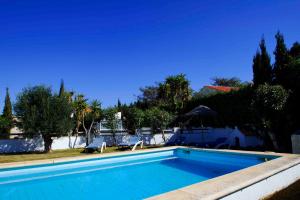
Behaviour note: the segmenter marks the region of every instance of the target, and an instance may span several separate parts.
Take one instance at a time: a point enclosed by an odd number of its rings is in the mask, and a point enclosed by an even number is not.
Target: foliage
[[[269,85],[272,81],[272,67],[270,61],[270,57],[267,52],[264,39],[263,37],[259,45],[260,47],[260,53],[258,50],[257,52],[253,59],[253,82],[255,86],[259,86],[257,85],[268,83]]]
[[[228,78],[219,77],[216,77],[212,78],[212,85],[217,86],[221,86],[234,87],[238,87],[243,86],[247,83],[243,83],[240,79],[236,77]]]
[[[0,137],[1,139],[5,139],[8,138],[9,135],[6,133],[5,134],[5,130],[7,129],[8,126],[9,128],[10,123],[7,119],[2,116],[0,116]]]
[[[20,127],[24,130],[26,134],[41,134],[44,140],[45,146],[45,152],[49,152],[51,150],[52,140],[53,136],[58,136],[66,135],[73,127],[72,118],[71,120],[72,107],[68,100],[62,96],[62,98],[57,95],[52,95],[52,91],[49,87],[41,86],[35,86],[26,88],[18,95],[16,103],[14,107],[17,117],[21,120]]]
[[[253,97],[253,107],[258,119],[255,127],[260,127],[260,130],[269,135],[269,137],[273,144],[274,150],[279,150],[278,142],[279,143],[285,139],[287,135],[283,135],[285,120],[284,112],[286,108],[289,94],[282,86],[278,85],[272,86],[266,84],[264,85],[260,85],[257,89]],[[285,148],[285,144],[280,144],[281,148]]]
[[[258,114],[259,112],[259,116],[263,118],[271,118],[275,115],[283,111],[285,107],[288,97],[288,93],[282,86],[278,85],[272,86],[265,84],[264,85],[260,85],[256,91],[253,100],[253,104],[255,109]]]
[[[118,120],[116,116],[116,115],[118,111],[119,110],[115,107],[110,107],[104,110],[104,118],[105,118],[107,123],[106,126],[108,128],[111,130],[113,135],[114,141],[116,143],[115,133],[116,133],[118,126]]]
[[[145,124],[146,124],[152,128],[153,133],[159,133],[163,130],[167,128],[167,126],[171,123],[173,119],[173,115],[166,111],[158,108],[159,107],[154,107],[145,111]]]
[[[176,113],[182,109],[185,105],[191,98],[192,91],[189,85],[189,81],[186,78],[184,74],[178,74],[180,75],[170,76],[166,78],[165,82],[159,84],[158,95],[159,98],[162,105],[163,106],[170,111]]]
[[[182,113],[186,113],[196,107],[200,105],[204,105],[214,110],[218,113],[218,119],[217,121],[210,119],[204,119],[202,123],[206,126],[220,126],[218,127],[227,126],[231,126],[231,127],[244,125],[245,124],[251,123],[255,120],[251,108],[251,101],[254,91],[254,89],[250,85],[240,88],[239,90],[226,93],[219,93],[214,95],[208,96],[202,96],[199,98],[195,97],[189,102],[182,112]],[[200,126],[201,124],[199,120],[195,120],[197,121],[193,121],[191,125],[196,126]]]
[[[284,38],[282,34],[279,32],[275,35],[276,41],[276,45],[274,53],[275,57],[274,70],[274,82],[275,84],[279,84],[285,86],[285,78],[288,65],[290,61],[290,57],[289,52],[285,44]]]
[[[82,94],[78,94],[75,98],[73,102],[74,116],[76,122],[76,126],[74,131],[77,135],[78,134],[80,126],[81,126],[86,114],[86,112],[88,108],[87,99]]]
[[[158,107],[163,108],[173,113],[177,113],[184,107],[187,102],[191,99],[192,93],[189,82],[184,74],[177,74],[179,75],[170,76],[166,77],[165,81],[159,83],[155,86],[148,86],[144,88],[141,88],[142,95],[138,96],[138,101],[136,102],[136,106],[144,110],[154,107]]]
[[[127,106],[122,109],[123,123],[127,131],[131,134],[135,134],[136,129],[139,129],[143,123],[144,121],[144,113],[142,110],[132,106],[131,107],[127,107]]]
[[[142,94],[139,96],[138,97],[138,102],[141,104],[142,101],[142,106],[138,106],[144,108],[148,108],[153,106],[157,106],[159,104],[158,95],[158,86],[147,86],[143,88],[140,88],[140,90]]]
[[[5,123],[2,125],[6,124],[6,126],[2,127],[0,130],[3,130],[0,132],[6,133],[10,133],[10,129],[11,129],[13,125],[13,121],[12,106],[11,102],[8,88],[6,88],[6,92],[5,101],[2,117],[4,118],[6,123]]]
[[[291,56],[296,59],[299,59],[300,57],[300,44],[299,42],[295,42],[291,48],[289,52],[290,56]]]
[[[62,79],[61,82],[59,92],[59,96],[61,97],[65,95],[66,91],[65,90],[64,82]]]
[[[102,111],[101,108],[101,103],[97,100],[93,100],[88,107],[89,112],[87,112],[86,116],[83,120],[82,124],[85,131],[87,144],[89,144],[91,140],[91,131],[94,124],[96,120],[100,120],[101,118]]]

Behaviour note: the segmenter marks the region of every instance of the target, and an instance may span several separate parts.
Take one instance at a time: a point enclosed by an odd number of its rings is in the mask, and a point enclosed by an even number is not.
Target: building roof
[[[216,91],[225,92],[229,92],[234,90],[238,90],[240,88],[236,87],[221,86],[205,86],[203,87],[208,88]]]

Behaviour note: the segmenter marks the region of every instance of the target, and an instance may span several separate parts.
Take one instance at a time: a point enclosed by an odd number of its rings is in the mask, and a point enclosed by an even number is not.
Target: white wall
[[[246,136],[237,129],[225,128],[209,128],[205,133],[199,130],[184,130],[181,134],[180,129],[176,128],[175,127],[174,132],[168,131],[168,133],[165,133],[166,141],[171,143],[180,138],[185,138],[184,144],[200,143],[205,142],[212,142],[222,137],[227,138],[224,144],[234,145],[235,141],[235,137],[238,137],[240,141],[240,146],[244,147],[253,146],[259,146],[263,144],[262,140],[256,137],[252,136]],[[22,152],[43,151],[44,147],[44,143],[42,137],[38,137],[31,139],[22,139],[0,140],[0,153],[13,153]],[[53,150],[63,149],[67,149],[73,147],[76,137],[61,137],[59,138],[53,138],[53,142],[52,147]],[[145,131],[141,134],[145,145],[160,145],[164,144],[162,134],[153,134],[149,131]],[[81,136],[77,138],[74,148],[81,148],[85,147],[85,137]],[[108,146],[114,145],[114,139],[111,134],[102,134]],[[129,134],[122,132],[124,133],[117,133],[115,138],[118,143],[122,141],[122,138]]]

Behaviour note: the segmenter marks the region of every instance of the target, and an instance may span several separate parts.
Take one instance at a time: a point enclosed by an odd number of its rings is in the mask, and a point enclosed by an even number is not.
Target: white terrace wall
[[[204,132],[198,129],[181,131],[175,128],[174,131],[168,131],[168,133],[165,133],[166,142],[172,142],[179,138],[184,138],[184,143],[186,144],[208,142],[212,142],[219,138],[227,138],[224,144],[234,145],[236,136],[238,137],[240,142],[240,146],[245,147],[253,146],[254,147],[263,145],[263,141],[255,136],[246,136],[237,129],[225,128],[208,128],[208,130]],[[38,137],[31,139],[22,139],[0,140],[0,153],[13,153],[22,152],[43,151],[44,147],[44,143],[42,137]],[[66,137],[54,138],[52,146],[52,150],[64,149],[73,148],[71,147],[80,148],[85,147],[86,143],[85,137],[81,136],[77,137]],[[165,143],[162,137],[162,134],[153,134],[149,131],[143,131],[141,135],[145,145],[160,145]],[[114,145],[114,140],[118,143],[121,141],[124,136],[129,135],[126,133],[117,133],[114,139],[111,134],[101,134],[105,139],[108,146]]]

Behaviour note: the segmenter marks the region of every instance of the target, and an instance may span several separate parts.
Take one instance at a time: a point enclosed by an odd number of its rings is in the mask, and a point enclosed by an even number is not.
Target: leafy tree
[[[287,101],[288,97],[288,93],[282,86],[278,85],[272,86],[266,84],[258,87],[255,94],[253,98],[253,107],[257,115],[260,122],[259,126],[268,134],[270,138],[273,143],[274,148],[277,150],[279,149],[277,142],[280,137],[279,133],[276,129],[277,125],[279,125],[281,120],[280,120],[286,106]]]
[[[112,131],[112,133],[114,140],[115,145],[117,141],[116,140],[116,133],[118,126],[118,120],[116,116],[116,115],[118,112],[117,108],[115,107],[109,107],[111,108],[107,108],[104,112],[104,116],[107,122],[106,126]]]
[[[291,56],[296,59],[300,59],[300,43],[296,42],[295,42],[291,48],[289,52],[290,56]]]
[[[6,88],[5,104],[4,106],[3,113],[2,117],[7,120],[5,121],[8,122],[6,128],[5,126],[3,130],[4,132],[5,133],[10,133],[10,129],[12,128],[13,122],[12,106],[11,102],[8,88]]]
[[[0,134],[1,132],[0,137],[0,139],[7,139],[9,135],[5,133],[5,131],[7,128],[8,126],[9,128],[10,123],[7,119],[2,116],[0,116]]]
[[[39,134],[43,137],[45,149],[45,152],[49,152],[53,141],[52,138],[54,136],[58,137],[60,136],[67,135],[68,133],[73,127],[72,118],[71,120],[72,107],[67,98],[62,98],[57,95],[52,95],[50,87],[40,86],[26,88],[18,95],[17,100],[15,106],[15,112],[17,116],[21,121],[20,126],[25,132],[27,134],[31,135],[35,134]]]
[[[88,112],[86,117],[84,121],[82,122],[84,130],[85,130],[86,138],[87,145],[90,144],[91,140],[91,131],[94,124],[96,120],[100,119],[101,115],[101,103],[99,101],[95,100],[93,100],[90,104],[88,108],[89,108],[89,112]],[[88,124],[88,128],[87,126]]]
[[[75,134],[78,134],[80,127],[81,126],[83,121],[86,114],[86,112],[88,108],[87,99],[83,96],[85,95],[80,94],[76,96],[73,103],[74,112],[74,116],[76,121]]]
[[[162,137],[165,143],[166,139],[165,136],[164,131],[167,127],[172,121],[173,119],[173,115],[166,111],[158,108],[159,107],[154,107],[145,111],[145,119],[148,124],[151,128],[153,133],[162,133]]]
[[[264,38],[262,38],[262,39],[259,46],[260,46],[260,52],[257,52],[253,59],[253,82],[255,86],[259,86],[258,85],[267,83],[270,84],[272,80],[272,67],[270,61],[270,57],[267,52]]]
[[[212,85],[216,86],[220,86],[235,87],[239,87],[245,84],[243,83],[242,83],[240,79],[236,77],[228,78],[219,77],[215,77],[211,79],[213,80]]]
[[[275,84],[279,84],[285,86],[286,70],[290,61],[290,59],[289,52],[285,44],[284,38],[282,34],[279,32],[275,35],[276,41],[276,45],[274,53],[275,57],[274,69],[274,82]]]
[[[148,108],[153,106],[157,106],[159,102],[158,97],[158,86],[147,86],[143,88],[140,88],[140,90],[142,94],[138,96],[138,107],[143,108]]]
[[[189,82],[184,74],[178,74],[180,75],[171,76],[167,77],[165,81],[164,82],[159,84],[158,93],[158,97],[163,106],[167,108],[169,110],[176,113],[182,109],[185,105],[191,98],[192,91],[190,87]]]
[[[144,119],[144,113],[142,110],[132,106],[133,107],[124,107],[123,112],[122,110],[123,122],[125,127],[127,131],[131,134],[135,134],[136,129],[140,128],[143,123]]]

